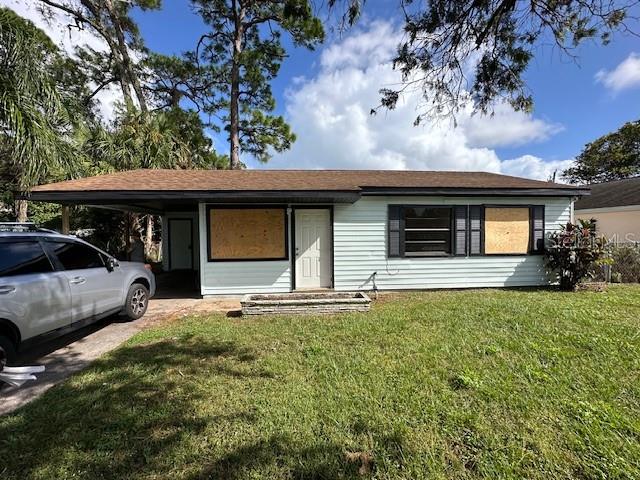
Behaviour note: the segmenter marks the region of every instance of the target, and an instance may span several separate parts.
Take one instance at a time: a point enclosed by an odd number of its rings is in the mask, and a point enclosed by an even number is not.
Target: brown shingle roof
[[[607,208],[621,206],[640,205],[640,177],[634,177],[634,178],[589,185],[591,191],[591,195],[575,203],[575,210],[584,209]]]
[[[412,171],[302,170],[174,170],[151,169],[128,171],[54,183],[35,187],[33,192],[72,192],[111,191],[115,192],[192,191],[357,191],[379,188],[388,188],[499,189],[573,189],[577,187],[484,172]]]

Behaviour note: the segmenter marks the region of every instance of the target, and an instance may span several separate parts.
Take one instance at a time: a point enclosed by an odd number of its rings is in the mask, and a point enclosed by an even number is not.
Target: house
[[[575,217],[581,219],[595,219],[597,232],[614,243],[627,243],[640,242],[640,177],[589,185],[591,192],[591,196],[578,200],[575,204]]]
[[[83,204],[158,214],[162,216],[164,241],[164,266],[166,270],[197,269],[202,296],[331,288],[337,290],[534,286],[548,283],[542,256],[546,233],[571,220],[573,200],[589,193],[586,188],[481,172],[244,170],[238,171],[136,170],[44,185],[34,188],[30,200],[74,204]]]

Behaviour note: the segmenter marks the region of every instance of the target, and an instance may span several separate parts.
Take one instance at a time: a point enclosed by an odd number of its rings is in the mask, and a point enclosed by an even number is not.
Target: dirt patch
[[[348,463],[359,465],[358,472],[359,475],[362,476],[368,475],[372,473],[374,459],[371,453],[367,452],[350,452],[346,451],[345,454],[345,458]]]
[[[377,299],[375,293],[367,292],[372,301],[372,305],[375,304],[384,304],[396,301],[404,296],[406,296],[406,292],[377,292]]]

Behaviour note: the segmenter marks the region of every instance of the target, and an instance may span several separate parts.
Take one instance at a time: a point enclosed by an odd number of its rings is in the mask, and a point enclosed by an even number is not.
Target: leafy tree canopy
[[[516,111],[532,111],[533,99],[523,76],[533,57],[549,44],[573,58],[575,47],[587,40],[595,39],[607,45],[615,31],[628,31],[629,11],[637,4],[637,0],[468,0],[462,1],[440,0],[399,0],[404,14],[404,35],[394,59],[394,65],[402,74],[402,85],[381,90],[381,107],[394,108],[403,92],[418,89],[424,98],[415,123],[419,123],[425,116],[454,115],[462,107],[471,103],[476,111],[490,112],[497,101],[507,101]],[[329,6],[347,8],[346,18],[353,23],[358,17],[364,0],[329,0]]]
[[[563,176],[572,183],[596,183],[622,179],[640,175],[640,120],[626,123],[617,131],[603,136],[588,144],[577,158],[574,165],[563,172]]]
[[[147,113],[148,107],[141,81],[141,64],[132,57],[131,51],[144,52],[145,47],[137,25],[131,17],[132,9],[138,8],[144,11],[158,9],[162,6],[160,0],[129,0],[125,1],[113,0],[37,0],[45,16],[52,14],[54,8],[72,17],[75,24],[69,25],[70,31],[89,29],[109,46],[106,51],[99,51],[86,47],[78,47],[77,52],[85,72],[97,85],[92,95],[96,95],[102,89],[113,83],[120,85],[126,105],[134,105],[133,98],[137,99],[137,105],[143,113]]]
[[[210,169],[223,168],[229,163],[226,157],[217,155],[213,149],[211,140],[204,134],[202,121],[196,112],[175,108],[164,111],[157,111],[144,116],[139,112],[135,112],[130,109],[123,111],[112,126],[94,125],[84,131],[83,152],[86,158],[84,175],[90,175],[106,172],[142,168]]]

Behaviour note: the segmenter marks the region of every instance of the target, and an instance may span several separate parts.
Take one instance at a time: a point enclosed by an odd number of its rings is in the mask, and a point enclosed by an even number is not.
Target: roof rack
[[[56,231],[49,229],[38,227],[35,223],[31,222],[0,222],[0,232],[16,232],[20,233],[31,232],[56,233]]]

